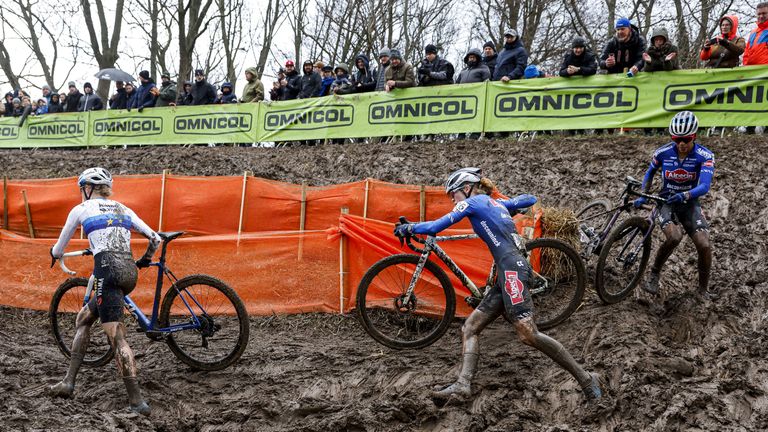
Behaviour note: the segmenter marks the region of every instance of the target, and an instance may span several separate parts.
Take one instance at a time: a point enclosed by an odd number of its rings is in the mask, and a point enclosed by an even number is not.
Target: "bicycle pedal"
[[[469,296],[464,298],[465,302],[472,308],[474,309],[478,307],[481,302],[481,299],[477,297],[471,296]]]

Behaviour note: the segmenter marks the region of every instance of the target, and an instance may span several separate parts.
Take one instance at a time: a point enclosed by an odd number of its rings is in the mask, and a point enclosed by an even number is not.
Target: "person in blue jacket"
[[[521,195],[508,200],[495,200],[488,195],[496,188],[490,180],[481,176],[481,170],[477,168],[464,168],[450,174],[445,184],[446,192],[456,204],[453,210],[436,221],[418,223],[396,224],[395,233],[399,238],[415,234],[434,235],[467,217],[474,231],[488,246],[497,268],[497,282],[467,319],[462,328],[463,346],[463,361],[458,380],[454,383],[432,393],[435,398],[445,399],[453,395],[464,397],[471,395],[471,382],[476,372],[479,356],[479,333],[502,313],[511,320],[521,341],[545,354],[570,373],[578,382],[587,398],[598,399],[602,394],[596,374],[591,374],[581,367],[567,350],[556,340],[538,331],[534,321],[533,303],[529,291],[532,270],[522,251],[511,212],[534,205],[536,198],[531,195]]]
[[[504,37],[504,47],[498,54],[493,77],[493,81],[500,81],[505,82],[522,78],[528,61],[528,53],[518,37],[516,30],[510,29],[505,32]]]
[[[659,195],[667,198],[666,204],[661,207],[659,215],[659,224],[665,237],[664,243],[660,246],[650,270],[650,274],[642,289],[656,296],[659,290],[660,274],[661,268],[683,238],[683,231],[690,236],[697,250],[699,279],[698,293],[705,298],[711,298],[715,295],[708,290],[708,286],[712,255],[707,222],[698,199],[709,191],[714,172],[714,153],[695,141],[698,124],[695,114],[689,111],[683,111],[676,114],[671,121],[669,129],[672,141],[656,150],[644,178],[643,188],[646,192],[650,190],[655,174],[660,171],[662,178],[662,188]],[[639,207],[646,202],[646,198],[637,198],[634,206]]]

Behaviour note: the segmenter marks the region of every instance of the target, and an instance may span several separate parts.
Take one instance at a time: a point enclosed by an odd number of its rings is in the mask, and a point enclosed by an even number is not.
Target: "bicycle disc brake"
[[[416,296],[413,293],[410,297],[410,299],[407,304],[404,302],[405,294],[399,296],[394,298],[394,305],[396,310],[403,314],[411,312],[415,310],[417,306]]]

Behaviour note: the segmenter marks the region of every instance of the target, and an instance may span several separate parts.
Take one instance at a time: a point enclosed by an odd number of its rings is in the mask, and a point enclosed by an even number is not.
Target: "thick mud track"
[[[689,239],[685,239],[662,272],[662,296],[652,299],[639,294],[617,305],[603,306],[592,290],[570,320],[548,333],[562,342],[579,361],[602,375],[607,395],[600,403],[586,404],[574,380],[546,357],[518,342],[510,325],[499,320],[482,334],[479,371],[470,400],[438,404],[428,397],[432,386],[452,381],[458,372],[461,322],[456,321],[447,335],[428,349],[406,352],[392,351],[373,342],[352,317],[321,315],[252,318],[250,345],[239,363],[224,372],[210,373],[192,372],[175,359],[166,346],[131,331],[129,341],[139,356],[140,382],[154,411],[149,419],[126,412],[126,394],[113,365],[81,371],[74,400],[50,398],[44,390],[63,376],[67,365],[53,343],[45,313],[0,308],[0,413],[0,430],[277,431],[544,430],[548,431],[607,430],[679,431],[768,430],[768,300],[768,211],[766,207],[768,140],[741,136],[702,140],[716,155],[716,177],[711,193],[701,202],[710,223],[714,258],[711,286],[720,292],[719,300],[705,301],[696,297],[696,253]],[[86,166],[103,165],[120,174],[158,173],[165,169],[188,175],[237,175],[247,170],[270,179],[321,185],[373,177],[394,182],[440,184],[446,173],[459,166],[481,166],[505,194],[534,193],[547,206],[576,207],[596,197],[616,197],[626,174],[641,178],[653,151],[664,140],[625,136],[538,139],[534,141],[324,145],[310,148],[261,149],[247,148],[144,148],[101,150],[0,151],[0,174],[13,178],[73,177]]]

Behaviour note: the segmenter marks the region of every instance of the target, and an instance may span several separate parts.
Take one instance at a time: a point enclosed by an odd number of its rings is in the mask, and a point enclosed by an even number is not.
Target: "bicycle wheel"
[[[533,270],[533,276],[530,281],[529,289],[534,303],[534,316],[537,327],[544,330],[554,327],[566,320],[580,305],[584,296],[586,281],[586,272],[583,262],[576,251],[566,243],[556,239],[540,238],[525,243],[529,261]]]
[[[82,278],[70,278],[61,284],[55,291],[49,307],[49,317],[53,336],[57,346],[67,359],[71,357],[71,348],[76,329],[76,316],[83,306],[88,283],[88,279]],[[103,366],[111,360],[114,354],[99,320],[91,327],[89,343],[84,357],[83,364],[94,367]]]
[[[406,304],[404,298],[421,256],[409,254],[398,254],[383,259],[374,264],[364,275],[358,287],[356,305],[362,325],[366,332],[378,342],[393,349],[423,348],[432,344],[446,332],[455,313],[455,293],[452,285],[446,274],[434,262],[427,260],[410,299]]]
[[[605,214],[601,216],[596,216],[611,209],[612,203],[606,199],[596,199],[588,203],[576,213],[576,217],[581,222],[595,229],[595,232],[599,233],[604,227],[610,218],[610,214]]]
[[[636,216],[623,221],[613,230],[605,241],[596,266],[595,287],[598,295],[604,303],[611,304],[621,301],[629,295],[641,279],[649,260],[652,240],[651,235],[646,235],[650,229],[648,220],[642,217]]]
[[[159,328],[192,324],[194,328],[167,333],[166,341],[170,349],[179,360],[193,368],[208,371],[220,370],[229,366],[239,359],[247,345],[249,334],[249,319],[244,305],[234,290],[220,280],[206,275],[192,275],[179,280],[168,290],[163,300],[159,316]]]

